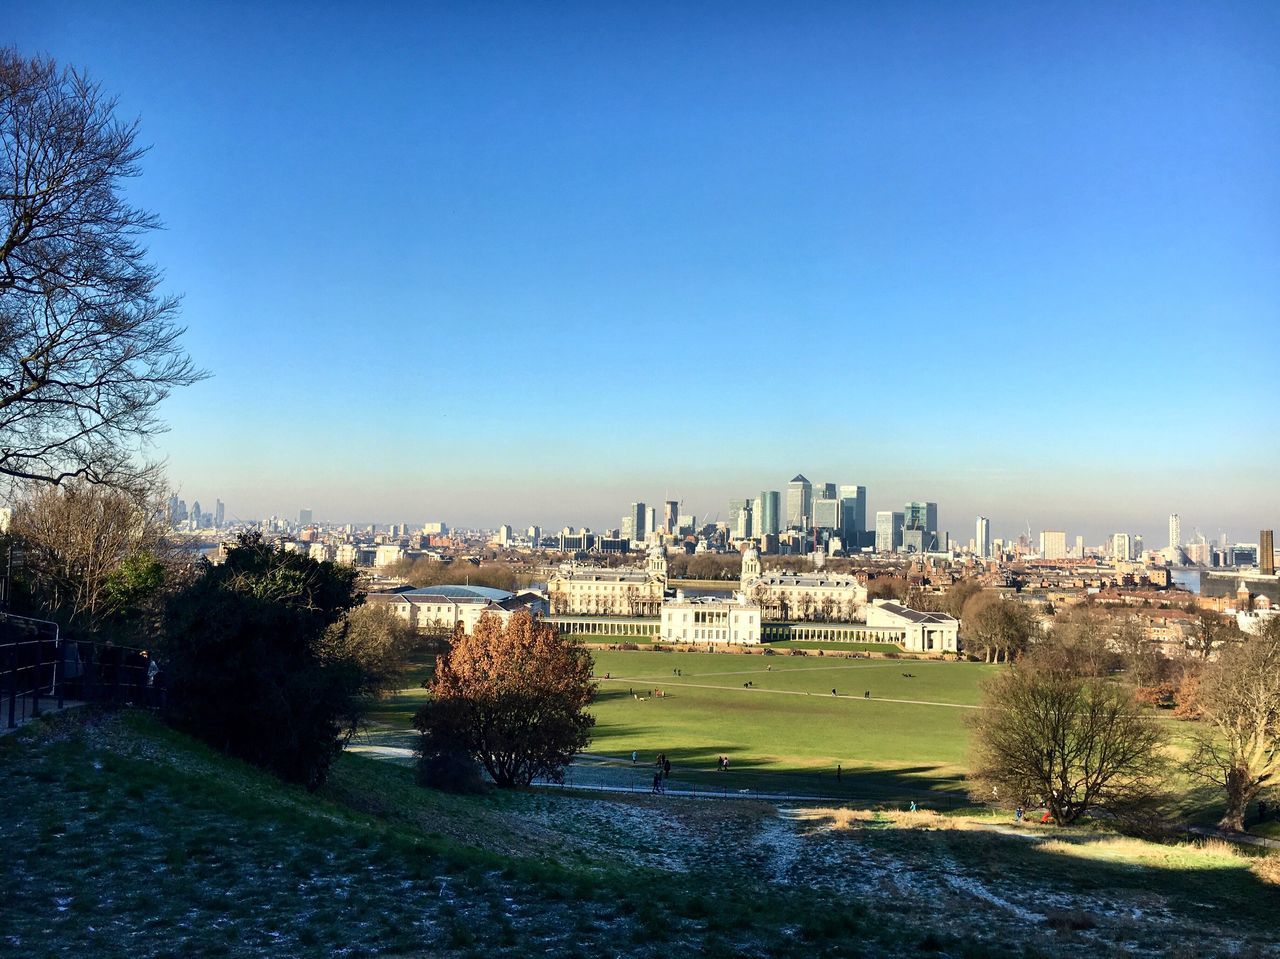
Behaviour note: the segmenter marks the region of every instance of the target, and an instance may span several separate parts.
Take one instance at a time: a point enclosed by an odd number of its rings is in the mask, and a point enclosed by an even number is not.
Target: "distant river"
[[[1201,571],[1197,568],[1178,568],[1171,571],[1171,580],[1172,584],[1198,595],[1201,591]]]

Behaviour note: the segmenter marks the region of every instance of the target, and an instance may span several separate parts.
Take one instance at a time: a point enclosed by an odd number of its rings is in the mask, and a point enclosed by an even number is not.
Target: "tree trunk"
[[[1253,780],[1244,769],[1232,769],[1227,772],[1225,785],[1226,789],[1227,803],[1225,812],[1219,823],[1220,828],[1234,832],[1244,832],[1248,805],[1258,790],[1253,784]]]

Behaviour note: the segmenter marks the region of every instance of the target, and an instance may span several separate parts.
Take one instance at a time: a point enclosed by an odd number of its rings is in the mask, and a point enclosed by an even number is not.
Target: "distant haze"
[[[1254,541],[1258,527],[1276,527],[1280,333],[1280,117],[1275,108],[1280,4],[380,5],[109,4],[52,0],[6,9],[6,42],[88,70],[153,145],[131,193],[167,224],[149,243],[172,291],[184,294],[185,343],[214,378],[175,394],[161,411],[173,428],[155,446],[187,501],[224,499],[230,518],[313,509],[317,519],[616,526],[630,501],[678,498],[702,520],[795,475],[868,486],[870,514],[918,498],[938,501],[942,526],[967,543],[976,514],[991,516],[993,537],[1056,527],[1094,542],[1119,529],[1165,546],[1167,513],[1179,512],[1183,531]]]

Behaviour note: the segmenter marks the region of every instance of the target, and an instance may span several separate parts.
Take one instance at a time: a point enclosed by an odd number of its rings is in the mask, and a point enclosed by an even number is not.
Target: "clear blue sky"
[[[1032,524],[1090,536],[1128,528],[1163,546],[1164,516],[1247,539],[1277,524],[1280,299],[1280,4],[1027,4],[324,4],[31,2],[6,9],[4,34],[21,49],[84,67],[138,117],[151,150],[133,194],[168,224],[151,248],[184,302],[190,352],[214,377],[171,398],[158,447],[187,500],[224,498],[232,515],[290,514],[307,504],[320,518],[615,525],[628,502],[678,496],[698,515],[723,514],[727,497],[783,486],[792,475],[868,485],[873,511],[914,498],[939,500],[943,524],[967,541],[976,512],[991,516],[997,536]]]

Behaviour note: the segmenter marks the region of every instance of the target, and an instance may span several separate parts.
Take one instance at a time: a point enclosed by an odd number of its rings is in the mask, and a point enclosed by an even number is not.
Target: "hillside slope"
[[[516,955],[667,955],[674,951],[715,955],[1074,955],[1119,949],[1132,953],[1204,955],[1273,952],[1270,918],[1278,895],[1275,862],[1213,848],[1156,846],[1097,833],[1016,832],[979,819],[775,808],[761,803],[511,793],[457,798],[419,789],[404,768],[352,755],[341,757],[330,784],[317,796],[289,787],[136,714],[65,715],[0,739],[0,776],[5,800],[0,847],[9,875],[0,926],[0,954],[17,956]]]

